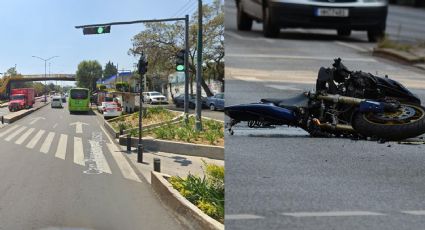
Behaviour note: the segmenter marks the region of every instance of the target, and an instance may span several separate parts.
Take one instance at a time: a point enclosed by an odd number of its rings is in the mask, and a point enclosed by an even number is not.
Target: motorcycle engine
[[[346,80],[344,84],[345,88],[345,92],[344,95],[357,98],[364,98],[371,99],[376,98],[378,97],[380,93],[377,87],[377,82],[376,78],[372,74],[359,71],[352,73],[349,79]]]

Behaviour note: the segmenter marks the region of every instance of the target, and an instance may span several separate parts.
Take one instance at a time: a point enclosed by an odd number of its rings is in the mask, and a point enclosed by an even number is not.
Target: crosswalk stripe
[[[55,152],[55,157],[65,160],[66,151],[67,145],[67,140],[68,136],[64,134],[61,134],[60,137],[58,144],[56,154]]]
[[[45,140],[40,149],[40,152],[44,153],[48,153],[49,150],[52,142],[54,138],[55,134],[54,132],[49,132],[49,133]]]
[[[16,144],[21,145],[28,137],[34,130],[34,128],[31,128],[27,130],[15,143]]]
[[[45,132],[45,130],[39,130],[38,132],[26,146],[28,148],[33,149],[40,139]]]
[[[7,137],[5,139],[6,141],[10,141],[19,134],[27,128],[24,126],[20,128],[11,134]]]
[[[108,143],[107,142],[107,146],[112,155],[121,171],[124,177],[131,180],[139,182],[141,182],[139,178],[129,164],[125,158],[121,153],[116,147],[114,144]]]
[[[1,133],[0,132],[0,137],[2,137],[7,134],[11,132],[17,128],[19,127],[19,125],[15,125],[13,126]]]
[[[100,146],[99,142],[93,140],[89,140],[89,141],[91,148],[91,152],[93,156],[94,159],[93,159],[96,163],[97,169],[102,172],[110,174],[112,173],[110,168],[103,153],[101,145]]]
[[[74,163],[84,166],[85,166],[84,155],[83,148],[83,144],[82,139],[78,137],[74,137]]]

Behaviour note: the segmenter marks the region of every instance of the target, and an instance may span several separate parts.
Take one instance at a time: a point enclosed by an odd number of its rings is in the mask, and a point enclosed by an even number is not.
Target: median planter
[[[192,229],[215,230],[224,230],[224,225],[202,212],[200,209],[183,197],[167,180],[170,176],[163,174],[155,172],[151,172],[151,185],[153,189],[159,197],[164,204],[173,212],[175,216],[179,221],[185,225],[186,229]]]

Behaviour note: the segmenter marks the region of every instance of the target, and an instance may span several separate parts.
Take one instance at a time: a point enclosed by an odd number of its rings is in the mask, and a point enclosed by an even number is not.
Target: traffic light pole
[[[138,74],[140,75],[139,90],[139,133],[138,137],[137,156],[137,162],[139,163],[143,163],[143,154],[142,135],[142,125],[143,107],[143,98],[142,100],[143,86],[142,88],[143,76],[145,74]]]
[[[185,55],[184,60],[185,70],[185,80],[184,85],[185,83],[184,108],[184,119],[186,124],[188,124],[189,108],[189,70],[188,66],[189,54],[189,15],[186,15],[185,18]]]
[[[196,83],[196,113],[195,130],[198,131],[202,131],[201,110],[202,110],[201,91],[202,68],[202,50],[203,44],[202,37],[202,20],[203,16],[202,9],[202,0],[198,0],[198,22],[197,53],[197,62]]]

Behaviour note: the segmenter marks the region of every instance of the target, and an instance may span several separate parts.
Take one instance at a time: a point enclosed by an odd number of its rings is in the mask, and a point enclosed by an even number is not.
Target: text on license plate
[[[333,17],[348,17],[349,15],[349,10],[345,8],[317,8],[315,14],[316,16]]]

